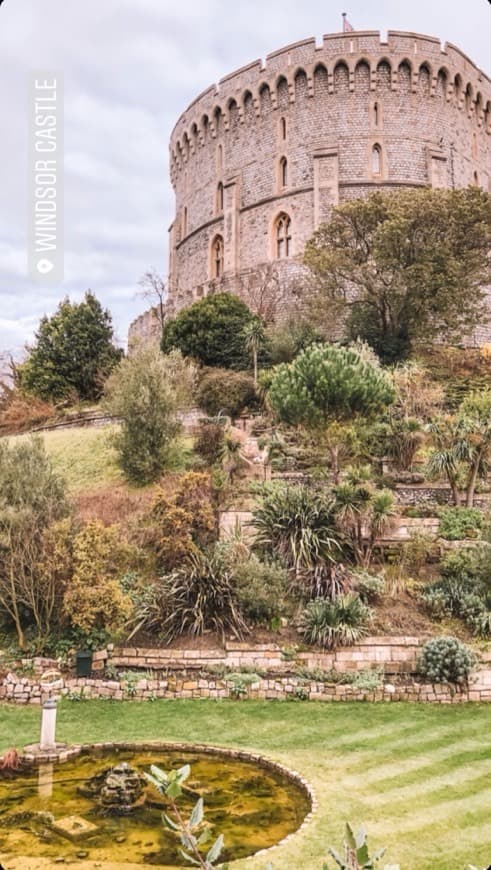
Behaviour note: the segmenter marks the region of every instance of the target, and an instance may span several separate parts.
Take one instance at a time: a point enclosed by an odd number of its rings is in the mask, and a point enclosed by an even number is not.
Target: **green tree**
[[[220,293],[205,298],[182,310],[176,317],[165,324],[162,342],[162,351],[167,352],[174,348],[180,349],[184,356],[190,357],[207,366],[216,366],[241,370],[249,368],[249,355],[244,345],[243,334],[245,328],[255,317],[245,303],[233,295],[226,293]]]
[[[305,260],[318,282],[314,294],[318,320],[326,327],[338,327],[340,317],[345,320],[349,334],[363,337],[386,359],[400,359],[407,355],[413,346],[442,336],[448,341],[470,332],[484,316],[485,296],[483,288],[490,281],[491,215],[491,197],[476,187],[463,190],[436,190],[408,191],[386,194],[378,192],[366,198],[349,202],[334,209],[331,221],[318,229],[306,247]]]
[[[455,506],[461,505],[461,489],[465,494],[465,503],[468,508],[473,506],[476,487],[478,480],[484,478],[488,473],[491,454],[491,390],[470,393],[459,407],[457,414],[452,417],[438,418],[429,425],[428,429],[432,436],[434,447],[428,459],[428,470],[431,477],[446,476],[451,487]]]
[[[140,347],[134,355],[123,360],[107,381],[105,392],[105,405],[109,412],[121,420],[120,428],[113,438],[118,452],[120,465],[129,480],[140,485],[156,480],[168,464],[175,439],[181,428],[177,413],[190,403],[194,385],[194,368],[186,362],[179,351],[174,351],[165,356],[156,347]]]
[[[334,479],[338,481],[340,447],[346,434],[343,430],[359,418],[367,417],[376,413],[394,401],[395,393],[387,377],[380,367],[369,358],[365,358],[362,350],[358,347],[343,347],[335,345],[313,345],[301,353],[292,363],[279,365],[274,373],[268,395],[271,406],[281,420],[291,425],[301,425],[308,429],[316,431],[324,440],[330,452]]]
[[[197,392],[197,403],[208,414],[213,416],[224,414],[234,418],[240,415],[245,408],[253,406],[257,400],[253,379],[248,374],[219,368],[210,368],[201,374],[199,386]]]
[[[51,317],[43,316],[35,336],[35,343],[28,350],[28,358],[19,368],[20,385],[27,392],[46,400],[61,400],[75,396],[81,400],[95,400],[101,397],[104,381],[122,356],[122,350],[115,348],[111,315],[89,290],[81,303],[72,303],[67,297],[61,302],[55,314]]]
[[[25,630],[29,625],[36,624],[39,638],[48,631],[56,594],[53,585],[56,581],[51,572],[53,561],[46,566],[46,557],[49,547],[46,534],[55,524],[69,513],[63,480],[55,473],[40,438],[34,438],[28,441],[16,443],[11,446],[6,441],[0,442],[0,614],[13,622],[20,648],[25,648]]]

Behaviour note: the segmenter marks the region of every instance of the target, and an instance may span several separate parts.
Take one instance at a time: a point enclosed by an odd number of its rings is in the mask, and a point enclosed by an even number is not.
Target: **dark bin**
[[[76,672],[77,676],[82,677],[86,677],[90,676],[92,669],[93,654],[92,651],[77,651],[76,656]]]

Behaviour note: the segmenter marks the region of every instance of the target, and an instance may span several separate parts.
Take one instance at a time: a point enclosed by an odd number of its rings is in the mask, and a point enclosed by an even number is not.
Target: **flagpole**
[[[348,13],[344,12],[342,14],[342,32],[345,32],[346,30],[346,18],[347,14]]]

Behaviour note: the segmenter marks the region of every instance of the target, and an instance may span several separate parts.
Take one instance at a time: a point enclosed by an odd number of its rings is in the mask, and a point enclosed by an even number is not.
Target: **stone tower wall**
[[[405,187],[460,187],[475,183],[491,191],[491,81],[457,47],[427,36],[390,31],[385,42],[377,31],[327,35],[318,46],[313,38],[290,45],[228,75],[195,99],[178,120],[170,141],[171,178],[176,198],[176,215],[169,232],[169,297],[171,313],[208,293],[223,289],[241,293],[244,275],[250,275],[262,263],[275,262],[283,278],[295,278],[306,242],[318,225],[327,219],[332,206],[375,190]],[[291,257],[277,261],[276,222],[282,212],[291,219]],[[219,279],[214,275],[213,243],[219,235],[223,240],[223,265]],[[282,183],[280,160],[287,159],[287,183]],[[374,146],[378,147],[378,160],[374,160]]]

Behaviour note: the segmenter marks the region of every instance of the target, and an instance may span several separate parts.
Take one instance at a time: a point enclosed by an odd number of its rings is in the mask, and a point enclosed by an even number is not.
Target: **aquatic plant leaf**
[[[164,813],[162,813],[162,819],[165,825],[171,830],[175,832],[179,832],[180,829],[178,825],[169,817]]]
[[[211,837],[212,831],[211,827],[207,826],[203,831],[197,841],[198,846],[201,846],[207,843]]]
[[[179,849],[179,851],[183,858],[190,863],[196,866],[200,866],[200,864],[198,861],[188,854],[181,849]]]
[[[168,774],[156,765],[151,765],[151,772],[154,777],[158,780],[166,784],[169,780]]]
[[[189,778],[191,771],[190,765],[188,764],[180,768],[177,772],[177,778],[178,776],[180,782],[183,782]]]
[[[224,840],[223,835],[220,835],[215,842],[211,848],[208,852],[206,858],[207,862],[211,863],[216,860],[217,860],[223,848]]]
[[[200,825],[203,820],[203,800],[204,799],[200,798],[195,805],[190,818],[189,823],[192,828]]]
[[[166,784],[160,781],[151,775],[144,772],[144,775],[148,782],[155,787],[156,790],[161,794],[165,794],[167,788]]]
[[[165,790],[166,795],[171,798],[175,798],[179,797],[182,793],[182,789],[179,781],[173,781],[168,784]]]
[[[189,850],[194,850],[197,844],[196,841],[192,834],[189,834],[184,831],[182,831],[180,836],[181,842],[184,847]]]

